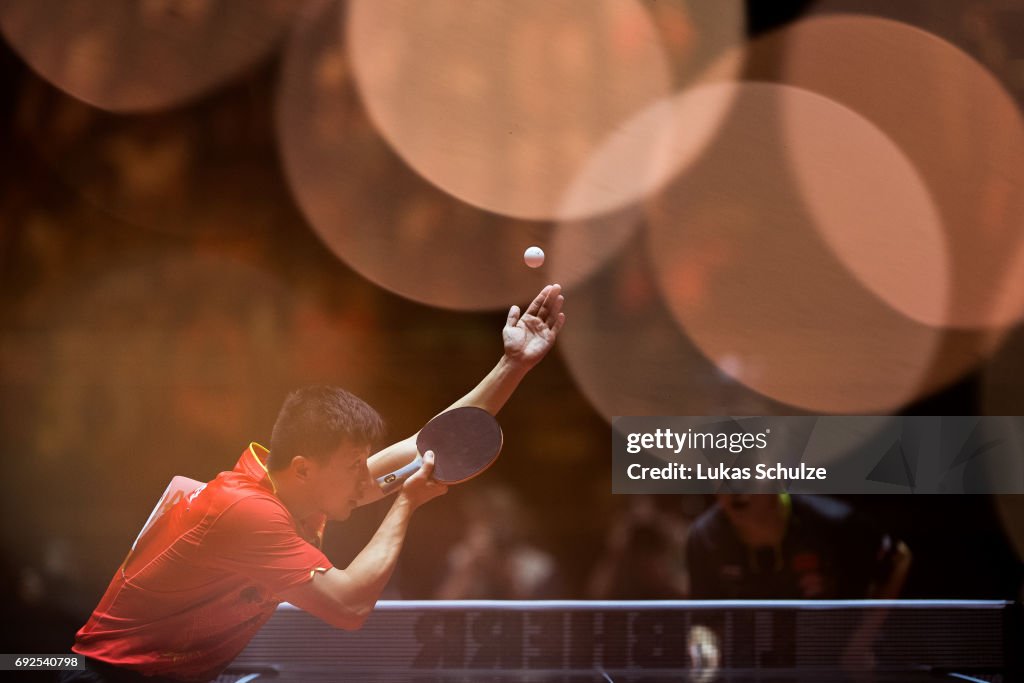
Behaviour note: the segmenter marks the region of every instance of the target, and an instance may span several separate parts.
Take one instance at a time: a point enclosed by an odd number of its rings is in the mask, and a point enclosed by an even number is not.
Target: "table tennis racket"
[[[448,485],[464,482],[482,473],[497,459],[503,444],[503,435],[499,424],[489,412],[477,407],[465,406],[446,411],[434,417],[419,432],[416,439],[417,457],[409,464],[376,480],[378,485],[387,494],[420,468],[423,453],[433,450],[435,457],[433,480]]]

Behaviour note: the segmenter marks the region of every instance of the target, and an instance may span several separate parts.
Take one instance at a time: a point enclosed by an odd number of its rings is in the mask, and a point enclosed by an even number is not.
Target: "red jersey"
[[[265,466],[267,449],[251,443],[231,472],[224,472],[175,504],[139,540],[136,547],[116,573],[94,612],[77,634],[74,652],[149,675],[162,675],[193,681],[205,681],[214,678],[235,658],[275,610],[280,601],[276,594],[311,579],[315,572],[333,567],[318,547],[326,518],[321,514],[297,522],[275,494],[275,487]]]

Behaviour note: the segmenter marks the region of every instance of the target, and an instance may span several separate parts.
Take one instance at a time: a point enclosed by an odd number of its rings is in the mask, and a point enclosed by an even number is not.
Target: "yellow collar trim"
[[[260,467],[265,473],[272,486],[273,493],[276,494],[277,490],[276,484],[264,462],[264,460],[269,454],[269,450],[256,442],[251,442],[249,445],[249,451]],[[261,459],[260,454],[262,454],[264,459]]]

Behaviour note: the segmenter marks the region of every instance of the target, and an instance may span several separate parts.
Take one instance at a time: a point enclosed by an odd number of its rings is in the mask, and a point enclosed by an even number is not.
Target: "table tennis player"
[[[693,523],[687,537],[686,558],[693,599],[896,599],[900,595],[912,557],[907,546],[853,511],[846,503],[824,496],[791,496],[787,494],[717,494],[716,503]],[[852,636],[843,660],[859,668],[871,668],[872,646],[885,615],[883,610],[868,611]]]
[[[61,681],[122,682],[207,681],[216,677],[237,655],[284,600],[342,629],[358,629],[370,613],[394,570],[412,514],[419,506],[446,492],[446,486],[432,480],[433,453],[423,454],[423,466],[399,487],[391,507],[368,544],[346,568],[335,567],[320,549],[325,521],[346,519],[354,508],[384,496],[374,480],[407,464],[417,456],[415,435],[370,455],[373,442],[382,435],[382,420],[373,408],[349,393],[334,387],[309,387],[289,394],[273,427],[270,452],[255,444],[245,450],[232,471],[224,472],[185,498],[154,522],[118,571],[86,624],[78,631],[72,650],[86,657],[87,670],[63,672]],[[560,285],[548,285],[537,296],[523,314],[513,305],[502,333],[504,353],[493,371],[450,408],[473,405],[494,414],[503,406],[523,378],[550,350],[565,319]]]

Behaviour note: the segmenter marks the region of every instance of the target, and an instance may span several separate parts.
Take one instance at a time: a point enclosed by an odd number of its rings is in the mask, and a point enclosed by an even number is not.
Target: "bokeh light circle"
[[[136,112],[176,106],[201,95],[266,56],[284,33],[301,2],[297,0],[247,0],[243,2],[216,2],[205,0],[9,0],[0,4],[0,28],[10,45],[43,78],[70,95],[98,108],[121,112]]]
[[[942,38],[905,23],[867,16],[837,15],[808,18],[751,43],[745,56],[747,77],[783,83],[814,91],[860,114],[891,139],[915,167],[936,204],[943,227],[943,238],[949,258],[950,300],[943,315],[928,321],[958,328],[997,328],[1018,322],[1024,314],[1024,192],[1024,122],[1016,102],[991,72],[963,51]],[[862,276],[871,266],[869,254],[852,251],[837,243],[842,260]]]
[[[645,196],[656,191],[693,164],[712,142],[731,105],[733,90],[722,90],[721,97],[701,99],[694,108],[694,98],[676,97],[664,98],[643,108],[610,135],[585,162],[581,171],[571,182],[562,203],[564,214],[572,215],[585,209],[595,188],[639,188],[638,192],[626,191],[629,196]],[[551,272],[556,280],[570,286],[586,277],[591,270],[613,256],[643,223],[641,204],[629,204],[622,209],[583,220],[563,220],[553,235]],[[684,92],[700,83],[732,78],[738,71],[738,63],[729,59],[718,59],[699,74]],[[738,54],[734,49],[728,55]]]
[[[370,281],[397,294],[425,304],[464,310],[495,309],[526,301],[546,283],[546,269],[529,270],[522,265],[522,251],[532,243],[546,249],[551,226],[515,220],[477,210],[442,193],[409,169],[375,132],[357,97],[344,42],[342,4],[324,2],[309,6],[297,22],[287,44],[277,96],[276,111],[277,137],[288,186],[305,217],[332,252]]]
[[[701,350],[722,366],[725,358],[737,357],[744,373],[728,372],[751,387],[778,400],[818,412],[854,413],[892,410],[924,393],[942,333],[908,319],[874,296],[849,275],[818,237],[816,225],[789,167],[807,158],[791,156],[786,135],[800,132],[787,127],[786,119],[800,112],[798,119],[820,125],[856,125],[857,117],[823,97],[796,88],[760,83],[721,83],[695,89],[681,96],[720,98],[723,90],[735,90],[732,113],[713,147],[695,167],[668,186],[650,205],[650,255],[659,287],[673,316]],[[842,159],[830,160],[842,168]]]
[[[276,120],[281,156],[288,184],[303,214],[331,251],[374,284],[421,303],[460,310],[491,310],[528,302],[543,285],[556,280],[568,288],[582,281],[607,260],[635,229],[635,205],[589,218],[553,223],[513,219],[475,208],[437,189],[409,168],[378,135],[359,101],[344,43],[342,4],[320,3],[304,12],[288,42],[277,95]],[[522,251],[533,243],[549,254],[545,265],[535,270],[523,266]]]
[[[811,222],[825,238],[834,253],[865,287],[905,316],[927,325],[940,325],[945,321],[951,295],[949,263],[941,220],[933,200],[916,169],[889,138],[859,114],[823,99],[790,96],[781,99],[782,143],[787,151],[787,171],[791,173]]]
[[[587,281],[567,293],[566,302],[568,321],[560,337],[558,347],[577,385],[594,408],[606,419],[621,415],[776,415],[800,414],[800,410],[759,394],[720,370],[679,328],[660,296],[642,236],[639,232],[605,268],[597,272]],[[699,256],[699,262],[712,267],[719,257],[712,251]],[[756,368],[737,366],[734,370],[741,378],[760,371]]]
[[[707,48],[697,49],[701,41],[735,46],[742,38],[743,18],[740,2],[714,3],[716,10],[683,11],[679,2],[654,16],[636,0],[526,0],[467,5],[457,0],[354,0],[349,6],[346,35],[361,96],[374,123],[402,158],[438,187],[466,202],[505,215],[529,219],[579,219],[618,209],[642,196],[665,170],[652,155],[651,138],[612,135],[627,120],[645,106],[664,97],[706,59]],[[605,149],[621,163],[592,165],[585,184],[572,193],[573,201],[566,202],[567,193],[601,145],[611,145]]]

